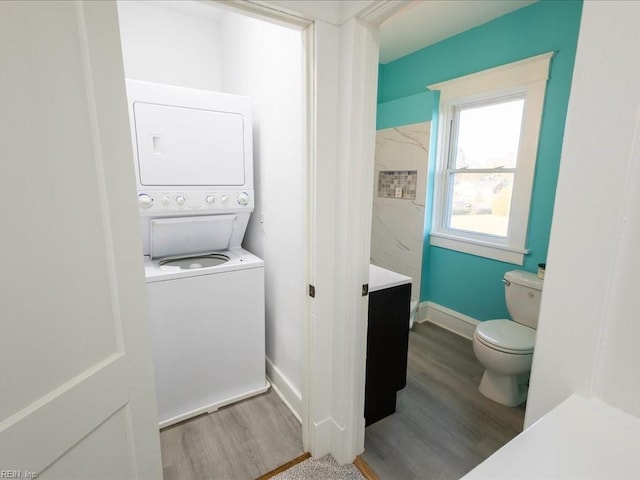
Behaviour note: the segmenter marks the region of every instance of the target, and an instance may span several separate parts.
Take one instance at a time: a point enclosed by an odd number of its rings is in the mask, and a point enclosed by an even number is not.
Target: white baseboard
[[[159,428],[164,428],[166,427],[205,413],[213,413],[223,407],[246,399],[266,392],[270,386],[268,381],[266,379],[265,385],[226,399],[210,404],[205,405],[182,414],[159,422]]]
[[[415,320],[416,323],[422,323],[427,321],[427,317],[428,307],[429,302],[425,301],[426,302],[421,302],[418,307],[418,309],[416,313]]]
[[[332,438],[335,438],[336,434],[334,430],[339,429],[333,418],[329,417],[319,422],[312,422],[311,431],[311,435],[313,439],[311,443],[311,450],[310,452],[314,458],[320,458],[327,454],[332,452]]]
[[[322,421],[313,424],[315,431],[315,440],[311,453],[314,458],[320,457],[329,453],[341,464],[352,463],[355,457],[348,447],[347,429],[337,423],[333,417],[328,417]],[[364,418],[362,427],[364,428]]]
[[[268,357],[266,359],[266,374],[267,378],[271,384],[271,387],[300,423],[302,424],[302,395],[292,384],[277,367],[275,367]]]
[[[420,304],[419,312],[423,311],[423,304],[425,312],[424,319],[419,322],[428,321],[470,340],[472,339],[476,327],[481,321],[456,311],[432,302],[427,301]],[[423,318],[421,314],[419,318]]]

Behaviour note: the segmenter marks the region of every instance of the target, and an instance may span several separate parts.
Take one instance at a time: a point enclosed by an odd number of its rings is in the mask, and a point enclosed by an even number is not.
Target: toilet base
[[[486,397],[500,404],[511,407],[517,406],[526,401],[528,390],[526,381],[529,375],[500,375],[485,369],[478,390]]]

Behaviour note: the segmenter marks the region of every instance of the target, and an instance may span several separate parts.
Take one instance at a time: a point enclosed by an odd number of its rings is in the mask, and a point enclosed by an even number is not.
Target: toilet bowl
[[[477,359],[485,368],[479,387],[480,392],[488,398],[507,406],[514,406],[518,405],[526,400],[527,392],[526,384],[531,367],[535,337],[535,330],[510,320],[493,320],[481,323],[474,333],[473,348]]]
[[[543,281],[534,274],[522,271],[506,272],[504,279],[507,308],[514,320],[499,319],[482,322],[475,329],[473,339],[473,350],[479,362],[485,369],[478,390],[488,398],[504,405],[512,407],[523,403],[526,399],[528,391],[528,380],[532,361],[542,286]]]

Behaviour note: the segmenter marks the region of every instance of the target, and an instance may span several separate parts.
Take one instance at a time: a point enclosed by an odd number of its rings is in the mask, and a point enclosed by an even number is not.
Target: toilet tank
[[[504,278],[505,286],[505,296],[507,308],[513,320],[519,323],[535,329],[537,326],[540,307],[540,303],[543,284],[543,280],[538,278],[536,274],[529,272],[518,270],[505,272]]]

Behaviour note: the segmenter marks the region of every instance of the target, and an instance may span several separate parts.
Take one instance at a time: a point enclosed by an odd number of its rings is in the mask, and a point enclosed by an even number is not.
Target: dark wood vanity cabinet
[[[365,401],[365,421],[367,426],[395,412],[396,406],[396,392],[406,386],[411,284],[408,283],[375,291],[369,294],[367,346]]]

